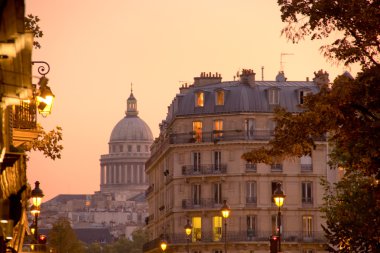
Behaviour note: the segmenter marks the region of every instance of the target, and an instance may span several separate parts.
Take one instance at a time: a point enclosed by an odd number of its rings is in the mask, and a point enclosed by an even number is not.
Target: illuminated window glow
[[[222,217],[220,216],[214,216],[213,219],[213,241],[221,241],[222,237]]]
[[[198,92],[196,93],[195,94],[195,103],[197,107],[203,107],[204,105],[204,92]]]

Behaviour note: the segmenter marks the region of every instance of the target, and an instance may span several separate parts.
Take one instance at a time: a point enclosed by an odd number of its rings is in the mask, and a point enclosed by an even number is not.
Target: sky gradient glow
[[[319,51],[320,41],[307,41],[294,45],[281,35],[281,30],[285,25],[281,22],[279,8],[276,0],[206,0],[185,1],[181,0],[112,0],[108,1],[94,0],[26,0],[26,12],[39,16],[44,36],[40,41],[42,48],[33,52],[33,60],[47,61],[50,65],[49,84],[56,96],[55,104],[51,115],[46,118],[39,117],[39,121],[47,131],[57,125],[62,126],[64,135],[62,159],[53,161],[36,152],[32,152],[28,167],[28,176],[30,183],[39,180],[47,200],[58,194],[90,194],[99,189],[100,168],[99,161],[100,155],[108,153],[108,143],[111,132],[116,123],[123,117],[132,81],[134,94],[138,101],[139,116],[151,127],[154,137],[158,137],[158,124],[165,118],[168,106],[178,90],[182,81],[192,83],[194,76],[198,76],[201,72],[220,72],[224,81],[233,80],[235,73],[243,68],[254,69],[257,78],[261,80],[261,67],[264,66],[264,80],[273,80],[280,69],[280,53],[294,54],[283,57],[285,74],[288,79],[298,81],[314,77],[313,72],[322,69],[330,72],[330,81],[347,69],[342,66],[333,66],[325,60]]]

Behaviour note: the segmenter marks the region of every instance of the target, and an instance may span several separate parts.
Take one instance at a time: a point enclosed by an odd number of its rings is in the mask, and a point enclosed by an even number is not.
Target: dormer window
[[[299,104],[302,105],[303,105],[305,100],[305,96],[310,95],[308,94],[312,94],[313,93],[309,90],[300,90],[299,93]]]
[[[200,91],[198,92],[196,92],[195,95],[195,103],[196,107],[203,107],[204,105],[204,92]]]
[[[275,88],[271,89],[269,89],[268,92],[268,100],[270,105],[278,105],[279,103],[279,94],[280,90]]]
[[[218,105],[224,105],[224,91],[222,90],[217,90],[215,94],[215,104]]]

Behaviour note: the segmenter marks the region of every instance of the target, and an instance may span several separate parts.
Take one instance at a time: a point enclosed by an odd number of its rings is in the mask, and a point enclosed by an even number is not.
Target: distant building
[[[74,230],[94,228],[94,233],[104,226],[110,230],[112,235],[116,238],[123,236],[129,237],[135,229],[143,226],[147,217],[147,203],[145,197],[145,192],[148,186],[147,179],[145,175],[145,163],[150,155],[150,146],[153,140],[152,133],[148,126],[143,120],[138,117],[137,103],[132,91],[127,101],[127,108],[125,117],[118,122],[112,131],[109,143],[109,154],[102,155],[100,159],[101,175],[100,186],[100,190],[91,195],[77,194],[70,195],[66,194],[59,195],[47,202],[43,204],[41,217],[42,221],[42,225],[48,228],[60,217],[67,217],[71,222]]]
[[[271,165],[250,163],[241,158],[244,153],[256,148],[264,146],[272,139],[275,127],[274,108],[280,106],[293,113],[303,112],[303,102],[306,94],[319,92],[318,78],[313,81],[287,81],[283,72],[278,73],[275,81],[256,81],[253,70],[243,70],[239,80],[222,82],[220,74],[203,73],[194,79],[194,84],[182,86],[170,105],[166,119],[160,125],[160,134],[151,147],[151,156],[146,165],[146,170],[149,181],[147,195],[149,214],[146,227],[151,241],[144,245],[144,252],[161,252],[159,245],[160,240],[164,239],[168,241],[168,252],[187,252],[187,240],[184,229],[188,219],[192,225],[189,247],[191,253],[224,253],[225,229],[220,210],[225,199],[232,210],[227,222],[227,248],[229,253],[269,252],[269,236],[276,234],[277,209],[272,200],[272,196],[279,182],[286,194],[285,204],[282,209],[282,251],[287,252],[323,252],[325,240],[321,226],[324,222],[319,209],[322,203],[323,189],[319,182],[322,177],[332,182],[336,180],[335,172],[329,169],[327,162],[328,153],[327,142],[323,136],[315,142],[316,146],[311,155],[289,160],[279,160]]]

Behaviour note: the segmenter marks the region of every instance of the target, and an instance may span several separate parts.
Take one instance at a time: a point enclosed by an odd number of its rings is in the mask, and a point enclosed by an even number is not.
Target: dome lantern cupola
[[[137,106],[137,101],[133,94],[132,83],[131,84],[131,92],[129,98],[127,100],[127,106],[126,115],[127,117],[132,116],[136,116],[138,115]]]

